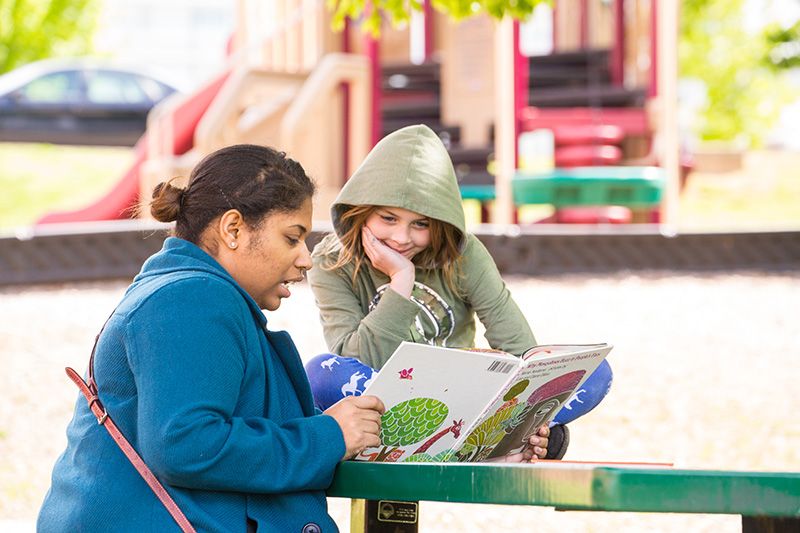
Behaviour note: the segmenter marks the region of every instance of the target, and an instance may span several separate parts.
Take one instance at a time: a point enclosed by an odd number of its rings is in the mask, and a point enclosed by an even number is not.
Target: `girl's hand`
[[[366,255],[376,269],[389,276],[392,289],[405,298],[410,298],[415,278],[415,267],[411,260],[386,245],[374,236],[365,225],[362,229],[362,245]]]
[[[529,439],[526,449],[530,451],[532,456],[526,460],[534,462],[538,459],[543,459],[547,456],[550,432],[549,426],[545,426],[540,427],[536,435],[532,435]]]
[[[550,431],[547,426],[543,426],[539,430],[536,435],[531,435],[523,450],[518,453],[488,460],[487,462],[501,462],[520,463],[535,462],[539,459],[544,459],[547,454],[547,449]]]

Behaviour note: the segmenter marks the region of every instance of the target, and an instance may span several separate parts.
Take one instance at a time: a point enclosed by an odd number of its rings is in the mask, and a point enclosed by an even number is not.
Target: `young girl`
[[[341,387],[355,377],[361,392],[403,340],[452,347],[474,347],[476,314],[485,327],[485,337],[492,348],[519,355],[537,343],[528,323],[506,287],[490,254],[475,236],[467,233],[459,188],[449,154],[437,135],[424,125],[406,127],[391,134],[379,142],[343,188],[331,209],[335,233],[325,237],[312,252],[313,267],[308,276],[319,309],[325,338],[329,349],[338,356],[323,354],[305,364],[318,408],[325,408],[343,397]],[[562,425],[593,408],[607,392],[611,382],[611,370],[605,363],[587,381],[577,399],[560,412],[551,438],[549,457],[560,457],[566,449],[568,433]]]

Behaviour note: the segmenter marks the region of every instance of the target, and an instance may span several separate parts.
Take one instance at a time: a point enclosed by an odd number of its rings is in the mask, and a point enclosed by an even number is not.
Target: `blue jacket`
[[[148,259],[104,328],[95,354],[95,374],[100,398],[115,422],[198,531],[245,531],[247,517],[258,522],[258,531],[299,532],[308,524],[315,524],[324,532],[338,530],[328,514],[325,493],[345,449],[342,432],[332,416],[315,414],[310,388],[296,348],[287,332],[266,331],[266,319],[259,307],[213,258],[192,243],[169,237],[160,252]],[[112,531],[151,532],[178,531],[178,526],[90,411],[84,398],[79,396],[67,433],[68,447],[55,464],[51,486],[38,516],[37,531]]]

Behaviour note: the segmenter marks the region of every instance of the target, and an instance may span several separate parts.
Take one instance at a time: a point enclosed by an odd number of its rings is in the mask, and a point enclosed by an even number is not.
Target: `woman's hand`
[[[515,454],[493,459],[487,462],[504,462],[519,463],[534,462],[539,459],[544,459],[547,454],[547,449],[550,431],[548,426],[544,426],[539,429],[536,435],[531,435],[524,449],[520,452]]]
[[[346,450],[342,460],[349,459],[369,447],[380,446],[380,426],[381,416],[385,410],[383,403],[375,396],[348,396],[327,409],[324,413],[334,418],[341,428],[344,438]]]
[[[374,267],[385,274],[390,278],[390,285],[393,290],[405,298],[410,298],[415,278],[415,267],[411,260],[394,250],[376,238],[365,225],[362,229],[362,244],[365,252]]]

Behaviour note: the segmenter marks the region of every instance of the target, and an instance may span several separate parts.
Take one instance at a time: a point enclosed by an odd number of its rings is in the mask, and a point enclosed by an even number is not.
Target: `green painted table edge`
[[[800,517],[800,473],[681,470],[666,468],[628,468],[600,467],[575,464],[536,464],[507,465],[424,463],[413,464],[363,463],[349,461],[340,464],[327,495],[332,497],[520,505],[551,506],[565,509],[607,511],[734,514],[748,516]]]

